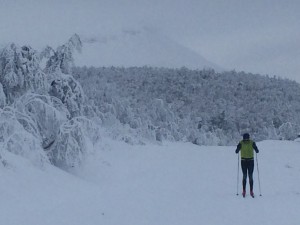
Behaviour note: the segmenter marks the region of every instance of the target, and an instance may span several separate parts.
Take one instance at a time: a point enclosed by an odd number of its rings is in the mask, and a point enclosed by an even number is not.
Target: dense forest
[[[81,84],[83,89],[95,111],[105,124],[113,130],[118,122],[127,126],[127,130],[137,136],[155,140],[180,140],[192,142],[201,145],[222,145],[233,144],[240,139],[242,133],[249,132],[255,140],[276,139],[284,139],[291,140],[295,138],[300,130],[300,85],[296,82],[285,79],[241,72],[230,71],[221,73],[217,73],[212,70],[190,70],[186,68],[176,69],[141,67],[124,68],[108,67],[98,68],[76,67],[73,71],[74,76]],[[129,133],[122,132],[121,136],[125,136]],[[131,137],[122,137],[126,139]]]

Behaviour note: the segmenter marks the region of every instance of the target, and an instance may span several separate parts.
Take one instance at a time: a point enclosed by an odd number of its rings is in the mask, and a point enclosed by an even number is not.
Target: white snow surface
[[[257,143],[259,150],[258,159],[262,196],[259,196],[259,190],[257,170],[254,171],[255,189],[256,196],[253,200],[248,194],[245,199],[240,195],[236,195],[237,189],[238,155],[234,154],[235,146],[222,147],[218,146],[199,146],[188,143],[176,143],[150,144],[142,146],[133,146],[103,138],[102,142],[97,147],[97,151],[86,160],[83,165],[70,173],[65,172],[46,163],[40,167],[34,166],[26,159],[8,152],[2,152],[2,158],[8,162],[6,166],[0,166],[0,224],[7,225],[159,225],[234,225],[238,224],[249,225],[294,225],[299,224],[300,216],[298,208],[300,204],[300,166],[299,162],[300,154],[300,143],[289,141],[265,141]],[[241,188],[241,169],[239,171],[239,193]]]

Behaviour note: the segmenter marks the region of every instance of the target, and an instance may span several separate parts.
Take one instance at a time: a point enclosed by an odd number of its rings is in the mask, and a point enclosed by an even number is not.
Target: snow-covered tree
[[[2,149],[21,156],[30,160],[35,165],[41,166],[48,161],[48,159],[40,144],[40,141],[38,133],[34,123],[25,115],[20,115],[20,113],[13,108],[9,107],[5,107],[4,109],[0,109],[0,144]]]
[[[298,131],[297,133],[297,131],[299,127],[295,124],[290,123],[292,122],[288,122],[283,124],[279,127],[279,135],[282,139],[289,140],[294,140],[297,136]]]
[[[92,107],[89,107],[84,100],[84,94],[80,84],[73,77],[71,71],[73,64],[73,54],[74,50],[80,50],[81,46],[81,42],[78,35],[73,35],[66,44],[58,47],[56,51],[49,47],[39,54],[29,46],[18,47],[14,44],[9,45],[0,51],[0,143],[2,151],[8,151],[20,155],[29,159],[34,163],[43,162],[50,162],[62,168],[67,169],[72,166],[79,165],[82,160],[89,152],[93,151],[93,146],[100,137],[98,123],[94,123],[81,115],[85,113],[90,116],[94,116]],[[44,58],[48,59],[45,70],[41,70],[41,63]]]
[[[51,83],[49,93],[50,95],[55,97],[61,100],[62,103],[65,104],[70,113],[71,117],[78,116],[82,114],[82,112],[84,101],[84,93],[80,84],[70,75],[61,74],[57,74],[57,77]]]
[[[31,119],[32,123],[36,125],[36,131],[39,135],[41,139],[41,144],[44,149],[48,149],[55,140],[59,132],[59,129],[62,124],[68,120],[66,119],[70,116],[69,112],[59,99],[51,96],[43,95],[31,94],[24,95],[14,103],[15,108],[24,115],[28,116]],[[19,122],[21,122],[21,118],[18,118]],[[29,127],[24,125],[23,123],[23,127]]]
[[[40,54],[40,58],[46,58],[47,60],[46,65],[44,71],[47,75],[49,86],[49,94],[61,100],[66,106],[70,113],[71,117],[78,116],[82,114],[84,99],[84,94],[80,84],[76,81],[72,75],[72,69],[74,62],[73,55],[75,50],[81,51],[82,44],[80,39],[78,35],[74,34],[68,41],[68,42],[60,46],[55,50],[49,46],[44,49]]]
[[[47,88],[46,77],[39,66],[39,58],[37,52],[29,46],[20,47],[14,44],[10,44],[1,51],[0,52],[0,80],[4,94],[5,94],[7,103],[10,104],[17,98],[29,91],[39,93],[45,93]]]
[[[72,72],[72,68],[74,64],[74,60],[73,55],[75,50],[79,51],[80,52],[82,47],[82,43],[79,36],[75,33],[69,40],[68,42],[58,47],[55,51],[48,46],[43,52],[42,51],[41,57],[50,57],[47,62],[46,65],[45,70],[44,68],[45,73],[50,74],[61,72],[64,74],[71,74]]]
[[[67,169],[73,167],[79,166],[84,159],[87,154],[92,154],[94,147],[93,145],[99,140],[100,136],[100,132],[97,126],[91,121],[83,117],[77,117],[66,122],[61,126],[57,137],[54,143],[50,148],[48,152],[49,157],[51,162],[55,165],[61,168]]]

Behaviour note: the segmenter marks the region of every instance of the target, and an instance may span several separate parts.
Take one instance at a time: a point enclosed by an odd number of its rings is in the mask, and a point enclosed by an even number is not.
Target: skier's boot
[[[247,196],[246,195],[246,191],[247,190],[243,189],[242,194],[243,197]]]
[[[250,194],[252,198],[254,198],[254,194],[253,190],[250,190]]]

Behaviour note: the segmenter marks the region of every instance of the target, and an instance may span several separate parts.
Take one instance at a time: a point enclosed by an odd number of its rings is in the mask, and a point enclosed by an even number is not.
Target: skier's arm
[[[253,147],[256,153],[259,153],[259,151],[257,147],[255,142],[253,142]]]
[[[235,149],[235,153],[238,153],[239,152],[241,148],[241,144],[239,143],[237,146],[236,151]]]

